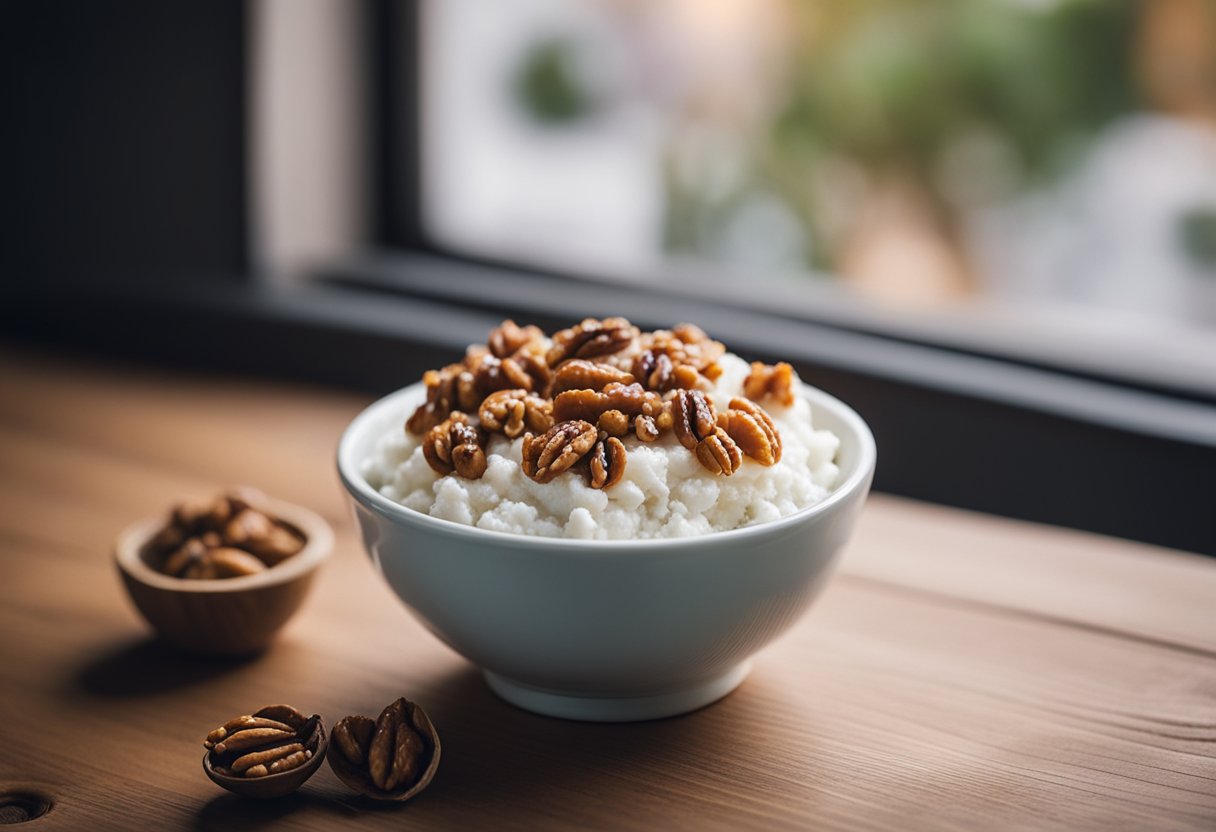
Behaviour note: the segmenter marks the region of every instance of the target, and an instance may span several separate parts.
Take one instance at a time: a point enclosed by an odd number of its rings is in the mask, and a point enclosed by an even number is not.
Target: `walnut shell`
[[[336,724],[331,733],[334,752],[328,755],[329,765],[336,776],[351,789],[372,799],[382,801],[406,801],[415,796],[428,786],[437,771],[441,756],[441,744],[435,728],[420,706],[401,697],[386,707],[375,722],[364,716],[346,716]]]

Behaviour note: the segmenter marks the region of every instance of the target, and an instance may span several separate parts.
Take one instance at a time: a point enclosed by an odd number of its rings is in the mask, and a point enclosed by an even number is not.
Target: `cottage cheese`
[[[545,485],[529,479],[520,468],[522,440],[493,435],[487,447],[488,470],[478,481],[436,474],[423,458],[420,439],[399,427],[380,439],[373,455],[363,463],[363,475],[383,495],[414,510],[454,522],[490,530],[536,536],[615,540],[685,537],[733,529],[778,519],[824,499],[838,480],[838,469],[834,461],[840,440],[832,432],[814,429],[810,405],[799,396],[790,408],[767,402],[765,406],[779,431],[783,444],[782,460],[769,468],[747,459],[732,477],[711,475],[670,431],[651,444],[643,443],[633,437],[623,438],[628,454],[624,478],[613,487],[597,491],[586,484],[581,474],[567,471]],[[750,365],[729,352],[719,362],[724,370],[709,395],[717,408],[725,409],[733,396],[739,395]]]

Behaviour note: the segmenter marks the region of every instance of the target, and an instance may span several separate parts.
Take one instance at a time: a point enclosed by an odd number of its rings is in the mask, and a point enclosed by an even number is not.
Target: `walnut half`
[[[432,428],[426,435],[422,447],[424,457],[431,468],[441,475],[454,473],[468,479],[478,479],[484,474],[487,464],[484,450],[485,438],[483,431],[471,423],[464,413],[455,411],[444,421]]]
[[[552,401],[536,396],[521,388],[497,391],[488,396],[481,404],[478,415],[481,427],[487,431],[500,432],[512,439],[522,435],[526,430],[540,433],[553,426]]]
[[[538,437],[528,432],[524,437],[521,464],[525,474],[538,483],[547,483],[573,466],[587,454],[598,440],[598,432],[594,424],[581,420],[566,420],[558,423]]]
[[[366,716],[346,716],[335,725],[332,734],[333,751],[328,756],[330,766],[336,776],[349,787],[373,799],[388,801],[406,801],[421,792],[432,780],[440,762],[441,746],[436,729],[420,706],[401,697],[384,708],[375,722]]]
[[[771,418],[763,408],[746,398],[736,397],[731,400],[729,409],[719,417],[719,424],[736,443],[744,454],[765,466],[772,466],[781,460],[782,446],[780,436]]]

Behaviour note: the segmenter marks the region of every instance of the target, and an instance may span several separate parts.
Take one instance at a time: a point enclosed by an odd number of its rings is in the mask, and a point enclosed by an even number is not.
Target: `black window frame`
[[[192,262],[166,266],[160,253],[151,270],[102,268],[82,261],[65,280],[5,280],[0,319],[7,337],[192,369],[300,379],[382,394],[416,380],[425,368],[452,360],[505,315],[555,328],[587,315],[626,314],[647,327],[694,320],[751,359],[790,359],[805,378],[853,405],[872,425],[880,447],[875,489],[983,512],[1082,529],[1216,555],[1216,398],[1139,378],[1121,378],[1117,368],[1076,368],[1007,355],[822,311],[765,308],[702,293],[677,281],[629,284],[493,261],[446,249],[426,235],[420,192],[418,4],[412,0],[364,0],[368,55],[371,243],[303,284],[283,285],[264,280],[249,252],[241,265],[200,274]],[[235,211],[247,236],[257,237],[247,205],[192,220],[231,222]],[[243,127],[249,102],[246,94],[211,116]],[[239,187],[248,185],[249,148],[226,169]]]

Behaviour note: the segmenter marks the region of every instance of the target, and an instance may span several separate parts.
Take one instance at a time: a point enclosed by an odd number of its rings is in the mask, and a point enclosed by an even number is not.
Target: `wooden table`
[[[582,725],[527,714],[494,698],[473,669],[418,626],[374,574],[355,536],[331,461],[339,432],[366,401],[353,395],[227,379],[211,380],[50,359],[9,350],[0,355],[0,790],[44,794],[54,805],[31,829],[290,828],[533,829],[572,828],[1216,829],[1216,561],[1150,547],[875,495],[835,580],[805,619],[757,658],[752,675],[734,695],[694,715],[646,724]],[[124,596],[110,560],[109,545],[121,527],[183,495],[204,495],[234,483],[248,483],[321,512],[337,530],[337,550],[308,603],[271,650],[257,660],[229,663],[180,656],[152,640]],[[335,720],[346,713],[371,713],[401,694],[425,705],[444,739],[443,764],[432,787],[413,803],[387,808],[366,805],[346,791],[326,767],[291,798],[258,804],[226,794],[204,778],[199,766],[202,734],[230,715],[282,700]]]

